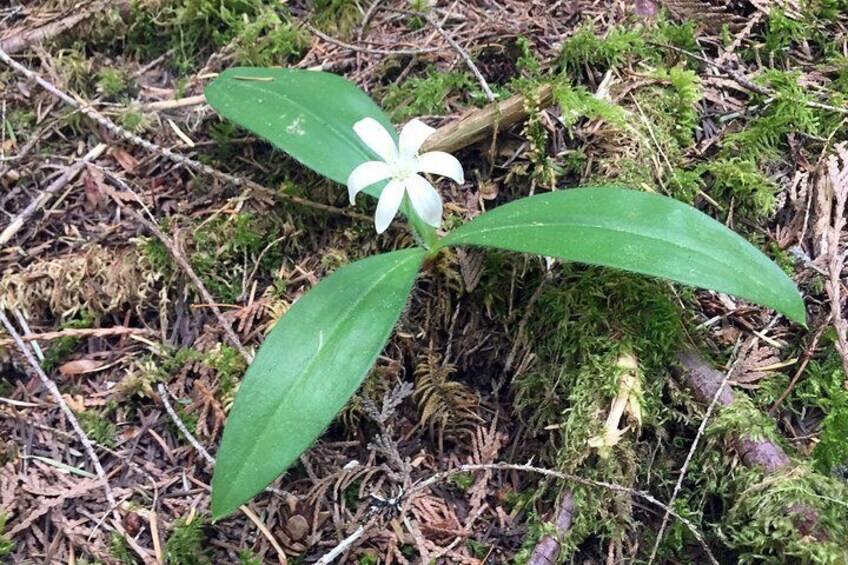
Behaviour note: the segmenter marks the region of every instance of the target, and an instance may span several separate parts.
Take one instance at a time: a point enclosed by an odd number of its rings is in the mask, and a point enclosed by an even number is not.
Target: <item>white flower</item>
[[[383,159],[382,161],[368,161],[358,166],[348,177],[347,183],[351,204],[359,192],[371,185],[390,178],[379,198],[375,217],[376,231],[380,233],[384,232],[400,208],[404,195],[408,195],[412,206],[425,223],[439,228],[442,214],[442,202],[437,190],[420,173],[429,173],[448,177],[460,184],[464,183],[464,175],[462,167],[458,160],[448,153],[436,151],[417,155],[424,142],[435,130],[415,118],[404,126],[399,135],[399,146],[395,146],[392,135],[375,119],[368,117],[359,121],[353,126],[356,133],[371,150]]]

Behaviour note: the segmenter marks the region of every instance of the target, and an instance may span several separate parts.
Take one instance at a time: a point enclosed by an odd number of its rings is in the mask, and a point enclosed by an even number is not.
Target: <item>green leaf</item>
[[[398,140],[394,127],[389,119],[369,96],[352,83],[339,76],[329,73],[297,69],[236,67],[223,71],[204,91],[207,102],[220,114],[268,140],[306,166],[340,184],[346,184],[349,175],[355,167],[366,161],[378,159],[353,131],[353,124],[366,117],[377,119]]]
[[[522,199],[499,207],[462,226],[438,242],[438,247],[469,245],[499,248],[554,257],[596,265],[612,267],[673,280],[681,283],[735,295],[779,311],[798,323],[805,323],[804,304],[792,280],[772,261],[739,235],[692,207],[667,197],[632,190],[609,188],[583,188],[555,192]]]
[[[300,69],[236,67],[224,71],[204,89],[207,102],[221,115],[269,141],[315,172],[343,185],[354,168],[365,161],[381,159],[368,148],[354,132],[353,125],[363,118],[372,117],[382,124],[392,135],[396,144],[399,136],[389,118],[368,95],[346,79],[334,74]],[[434,238],[434,231],[404,204],[403,211],[425,241]],[[387,182],[383,181],[367,188],[364,192],[377,198]]]
[[[223,517],[251,498],[284,472],[320,435],[360,385],[387,341],[406,303],[425,253],[424,249],[414,248],[368,258],[344,267],[324,280],[295,303],[268,336],[245,376],[225,428],[212,483],[212,512],[214,520]]]

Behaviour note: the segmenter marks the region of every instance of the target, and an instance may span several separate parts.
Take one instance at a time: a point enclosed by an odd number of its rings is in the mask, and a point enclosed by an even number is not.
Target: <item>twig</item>
[[[527,117],[524,95],[518,94],[495,105],[480,109],[473,110],[458,119],[452,121],[437,130],[424,144],[422,151],[429,151],[436,150],[448,152],[454,152],[467,146],[491,136],[494,131],[512,126]],[[553,89],[551,85],[542,85],[537,92],[539,110],[549,107],[553,100]]]
[[[145,111],[159,111],[171,109],[176,109],[205,104],[206,100],[204,94],[197,95],[173,100],[166,100],[142,104],[141,109]]]
[[[107,145],[102,143],[96,146],[76,162],[70,166],[21,212],[20,212],[0,234],[0,245],[4,245],[14,237],[27,221],[31,217],[49,201],[55,194],[61,190],[85,167],[87,163],[98,158],[105,152]]]
[[[360,525],[352,534],[347,537],[329,552],[316,562],[315,565],[328,565],[332,562],[345,551],[355,542],[364,535],[366,530],[365,526]]]
[[[157,389],[161,400],[167,412],[178,429],[201,456],[205,459],[209,466],[215,467],[215,459],[195,437],[189,430],[173,408],[170,402],[170,398],[166,388],[162,383],[159,383]]]
[[[267,192],[269,189],[249,179],[237,177],[221,171],[148,141],[122,128],[87,105],[73,98],[29,69],[13,60],[6,52],[0,49],[0,60],[20,74],[37,83],[49,92],[91,119],[110,132],[132,144],[137,145],[147,150],[188,168],[236,186],[243,186],[261,192]],[[280,197],[294,203],[320,210],[369,222],[373,221],[372,217],[332,206],[319,203],[300,197],[282,192],[277,192]]]
[[[483,76],[479,69],[473,61],[467,51],[457,42],[453,38],[439,23],[428,14],[421,14],[432,27],[454,48],[475,76],[480,84],[487,98],[490,102],[494,102],[496,97]]]
[[[413,56],[417,55],[437,52],[443,50],[440,48],[429,48],[409,49],[389,50],[352,45],[334,38],[322,32],[306,22],[302,22],[303,26],[316,36],[325,41],[332,44],[352,51],[378,55],[403,56]]]
[[[643,499],[650,504],[668,512],[672,516],[686,526],[702,547],[713,565],[719,565],[700,532],[691,521],[682,516],[647,492],[612,483],[590,479],[530,465],[502,463],[493,463],[491,464],[466,464],[450,470],[437,473],[427,479],[416,484],[407,491],[406,496],[430,487],[436,483],[445,481],[454,475],[484,470],[498,470],[528,472],[556,478],[565,481],[627,494]]]
[[[715,392],[709,404],[681,468],[671,496],[667,504],[671,508],[675,501],[682,487],[683,481],[701,438],[705,432],[707,424],[715,408],[718,404],[723,392],[741,357],[737,357],[736,360],[726,372]],[[648,565],[650,565],[654,562],[665,532],[669,519],[669,511],[665,511],[662,522],[649,558]]]
[[[6,39],[0,42],[0,49],[8,53],[17,53],[25,49],[30,45],[55,37],[74,27],[79,23],[97,13],[102,12],[104,8],[108,6],[109,1],[98,3],[85,10],[67,16],[63,18],[32,29],[27,29],[20,33]]]
[[[132,335],[144,335],[153,333],[149,330],[144,328],[133,328],[121,326],[107,328],[70,328],[58,331],[39,333],[28,333],[21,336],[21,340],[25,342],[34,341],[47,341],[69,337],[102,337]],[[11,339],[1,339],[0,346],[7,346],[16,343]]]
[[[75,415],[66,402],[54,381],[48,377],[27,347],[4,312],[0,309],[0,321],[14,341],[19,350],[32,370],[38,377],[44,387],[51,395],[62,411],[82,444],[95,469],[96,475],[103,484],[104,492],[110,508],[116,508],[117,504],[108,482],[105,471],[94,448],[92,443],[83,429]]]

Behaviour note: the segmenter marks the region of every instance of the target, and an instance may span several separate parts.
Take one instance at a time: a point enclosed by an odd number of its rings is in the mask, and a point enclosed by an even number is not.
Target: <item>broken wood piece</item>
[[[49,40],[71,29],[81,22],[95,14],[103,12],[109,5],[109,1],[96,4],[85,10],[80,11],[38,27],[31,29],[26,29],[19,33],[0,41],[0,49],[9,54],[15,54],[34,44]]]
[[[489,106],[485,108],[473,110],[465,115],[452,121],[438,129],[424,144],[422,152],[437,150],[451,153],[475,143],[491,137],[501,130],[509,127],[527,118],[528,114],[525,105],[525,95],[518,94],[498,104]],[[553,102],[553,87],[549,85],[544,85],[538,89],[538,108],[545,108]]]

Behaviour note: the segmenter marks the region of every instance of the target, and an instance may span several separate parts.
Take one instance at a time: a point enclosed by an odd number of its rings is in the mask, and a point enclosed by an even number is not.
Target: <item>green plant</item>
[[[14,541],[2,535],[5,530],[6,524],[7,516],[5,511],[0,511],[0,557],[6,557],[10,555],[16,545]]]
[[[203,565],[210,562],[209,558],[204,547],[205,534],[203,530],[205,520],[193,514],[187,517],[178,519],[174,522],[172,532],[165,545],[167,565]]]
[[[361,192],[379,199],[375,216],[377,232],[382,234],[399,210],[408,218],[417,246],[363,259],[338,269],[295,303],[269,335],[246,374],[225,429],[212,486],[213,517],[217,519],[234,510],[285,471],[322,432],[357,389],[387,341],[408,300],[423,261],[451,247],[474,246],[522,252],[626,270],[732,294],[772,307],[803,324],[805,307],[793,283],[780,268],[739,235],[686,204],[662,196],[617,188],[583,188],[542,194],[504,204],[440,237],[436,230],[442,219],[442,201],[434,187],[418,173],[426,172],[465,182],[462,167],[454,157],[440,152],[418,153],[433,129],[414,119],[397,135],[388,117],[362,91],[340,77],[324,73],[286,69],[235,68],[226,70],[206,88],[206,98],[218,112],[267,139],[305,165],[339,183],[347,185],[351,201]]]

